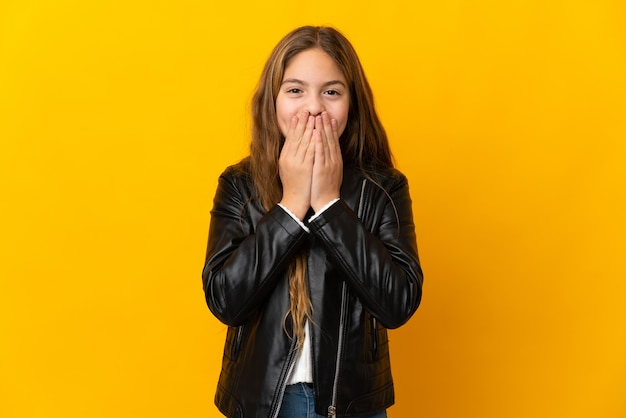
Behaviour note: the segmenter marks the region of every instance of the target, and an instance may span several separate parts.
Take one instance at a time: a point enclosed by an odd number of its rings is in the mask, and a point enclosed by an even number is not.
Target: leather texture
[[[394,394],[389,355],[387,329],[399,327],[413,315],[421,300],[423,278],[418,256],[411,201],[406,177],[394,169],[368,173],[370,180],[358,169],[345,167],[340,200],[308,224],[309,234],[278,205],[266,212],[254,198],[254,190],[244,161],[226,169],[220,177],[212,211],[203,283],[208,307],[219,320],[228,326],[221,372],[215,397],[216,406],[228,417],[272,417],[277,414],[287,377],[295,359],[295,344],[286,333],[291,333],[288,282],[286,270],[293,256],[303,250],[307,255],[309,293],[313,306],[313,320],[310,326],[316,412],[325,416],[333,399],[333,389],[337,377],[336,410],[339,417],[371,414],[384,410],[394,403]],[[344,296],[345,321],[340,321],[343,283],[347,284]]]

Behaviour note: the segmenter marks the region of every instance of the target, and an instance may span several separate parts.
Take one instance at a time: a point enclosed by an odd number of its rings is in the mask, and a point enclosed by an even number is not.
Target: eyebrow
[[[291,79],[286,79],[282,81],[281,85],[283,85],[287,83],[292,83],[305,86],[308,84],[302,80],[293,78],[289,78]],[[345,88],[346,86],[344,82],[340,80],[331,80],[322,84],[322,87],[327,87],[332,85],[339,84]]]

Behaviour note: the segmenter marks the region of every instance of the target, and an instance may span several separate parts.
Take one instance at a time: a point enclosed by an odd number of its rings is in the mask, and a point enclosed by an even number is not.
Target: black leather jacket
[[[277,205],[267,212],[253,199],[254,190],[246,171],[245,162],[227,169],[220,177],[212,211],[206,263],[202,274],[207,304],[214,315],[228,327],[220,376],[214,402],[227,417],[275,417],[279,410],[287,379],[296,357],[295,345],[284,330],[291,331],[291,320],[285,316],[290,304],[286,268],[294,255],[306,247],[308,262],[308,281],[313,310],[313,319],[310,330],[316,412],[322,415],[355,416],[379,412],[394,404],[394,392],[390,368],[387,329],[401,326],[412,316],[420,302],[423,277],[419,262],[407,179],[395,169],[370,174],[377,184],[367,179],[360,170],[345,167],[340,200],[307,225],[310,230],[309,234],[287,213]]]

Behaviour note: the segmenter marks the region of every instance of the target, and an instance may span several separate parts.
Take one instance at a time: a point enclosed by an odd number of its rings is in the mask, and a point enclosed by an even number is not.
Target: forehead
[[[332,58],[324,51],[318,48],[313,48],[302,51],[289,60],[284,71],[283,79],[291,78],[306,79],[311,81],[316,80],[328,81],[328,79],[339,80],[345,82],[345,78],[342,71]]]

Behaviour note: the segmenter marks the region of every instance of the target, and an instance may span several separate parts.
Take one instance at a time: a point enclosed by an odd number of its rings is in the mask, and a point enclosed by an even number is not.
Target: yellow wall
[[[212,402],[225,331],[204,306],[200,275],[215,181],[222,169],[245,154],[247,147],[247,104],[263,63],[274,43],[291,28],[306,23],[336,25],[349,36],[362,57],[399,165],[411,181],[421,255],[426,275],[423,305],[407,326],[391,333],[397,404],[389,412],[390,418],[415,417],[626,417],[626,239],[626,8],[621,1],[490,0],[299,2],[124,1],[4,0],[0,10],[0,417],[218,417]]]

